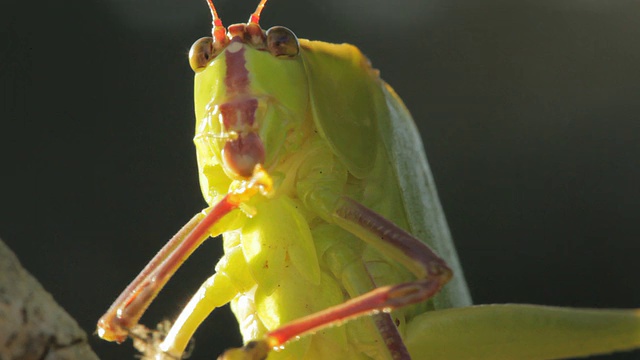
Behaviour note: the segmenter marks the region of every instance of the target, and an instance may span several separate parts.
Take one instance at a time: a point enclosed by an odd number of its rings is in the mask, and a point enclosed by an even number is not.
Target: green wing
[[[371,146],[371,142],[375,137],[375,123],[376,119],[375,106],[376,78],[371,74],[372,70],[366,59],[356,47],[346,44],[332,44],[316,41],[301,40],[302,54],[308,78],[311,109],[315,124],[322,137],[328,141],[331,147],[347,167],[350,173],[359,178],[364,178],[371,170],[376,159],[375,146]]]
[[[454,272],[454,277],[433,300],[436,309],[469,306],[472,302],[440,202],[418,131],[408,110],[390,86],[380,81],[383,86],[383,92],[386,104],[378,104],[378,130],[395,171],[403,195],[402,199],[411,231],[418,238],[424,241],[444,259]]]
[[[434,300],[436,308],[468,306],[471,300],[428,166],[419,134],[407,109],[391,88],[379,79],[378,72],[371,67],[368,61],[356,47],[346,44],[331,44],[314,41],[301,40],[303,59],[308,78],[311,109],[316,127],[351,173],[358,177],[364,177],[371,172],[377,156],[375,142],[382,138],[388,157],[394,168],[402,194],[402,200],[412,234],[424,241],[443,257],[455,272],[455,277]]]
[[[370,174],[377,155],[372,142],[382,139],[385,151],[395,174],[402,194],[401,200],[411,232],[426,243],[445,259],[454,272],[454,277],[433,300],[437,311],[430,311],[415,317],[407,325],[406,344],[415,359],[544,359],[595,354],[640,347],[640,318],[638,310],[588,310],[525,305],[503,305],[471,306],[471,300],[417,129],[409,112],[390,86],[383,82],[369,65],[364,56],[353,46],[301,41],[305,66],[309,80],[310,104],[316,126],[321,135],[354,176],[363,178]]]

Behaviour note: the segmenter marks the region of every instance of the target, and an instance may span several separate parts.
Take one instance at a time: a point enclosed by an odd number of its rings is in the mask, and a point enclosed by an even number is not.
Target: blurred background
[[[302,38],[357,44],[405,101],[420,129],[442,201],[475,303],[527,303],[588,307],[640,307],[639,262],[640,210],[640,3],[636,1],[392,0],[271,0],[262,16],[262,26],[285,25]],[[204,0],[74,0],[39,3],[5,0],[0,20],[0,237],[16,252],[23,264],[88,332],[118,294],[173,233],[205,204],[200,195],[193,143],[192,73],[187,60],[188,49],[197,38],[210,34],[210,16]],[[203,280],[211,274],[222,246],[215,240],[207,242],[184,266],[142,319],[149,326],[164,318],[173,318]],[[210,359],[240,341],[228,311],[216,311],[196,335],[195,359]],[[246,21],[258,1],[215,1],[226,25]],[[102,359],[132,359],[131,343],[119,346],[92,338],[92,346]],[[601,359],[640,359],[639,351]]]

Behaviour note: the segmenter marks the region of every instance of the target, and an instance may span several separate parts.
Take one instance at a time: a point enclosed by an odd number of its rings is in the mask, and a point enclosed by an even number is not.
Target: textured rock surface
[[[22,267],[14,253],[0,240],[0,360],[70,360],[74,359],[89,360],[99,359],[89,347],[86,334],[70,316],[58,305],[50,294]]]

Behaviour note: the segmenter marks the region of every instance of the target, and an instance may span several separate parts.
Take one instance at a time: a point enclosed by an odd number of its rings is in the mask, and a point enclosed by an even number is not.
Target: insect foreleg
[[[98,333],[100,337],[106,340],[111,341],[123,342],[127,337],[131,329],[136,326],[140,318],[155,295],[153,295],[143,290],[149,288],[149,280],[159,267],[177,248],[181,246],[193,230],[204,218],[204,214],[196,214],[181,230],[176,233],[158,253],[154,257],[140,273],[127,287],[115,301],[104,315],[99,319],[98,326]],[[142,297],[146,300],[141,301],[140,292],[145,293]]]
[[[138,324],[139,320],[150,304],[173,274],[198,246],[210,236],[215,236],[221,233],[220,222],[222,218],[257,194],[268,194],[272,188],[272,181],[269,176],[260,166],[256,166],[253,176],[250,180],[239,182],[236,187],[226,195],[204,215],[196,215],[168,242],[117,299],[98,322],[98,335],[105,340],[122,342]]]

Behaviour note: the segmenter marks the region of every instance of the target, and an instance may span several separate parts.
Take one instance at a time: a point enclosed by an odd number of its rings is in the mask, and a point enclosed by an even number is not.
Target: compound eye
[[[203,69],[215,56],[213,48],[213,39],[210,37],[203,37],[196,41],[192,46],[189,53],[189,62],[192,69],[197,72]]]
[[[296,57],[299,53],[299,44],[296,35],[290,30],[284,27],[276,26],[268,29],[266,33],[267,39],[267,48],[271,54],[277,57]]]

